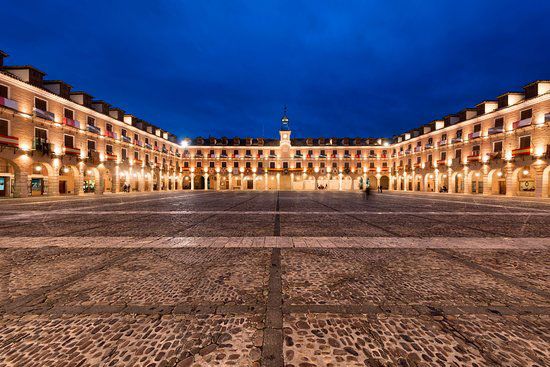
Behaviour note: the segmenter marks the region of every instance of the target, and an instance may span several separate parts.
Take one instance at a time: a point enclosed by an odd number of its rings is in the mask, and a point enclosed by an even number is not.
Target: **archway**
[[[0,197],[13,197],[15,193],[15,175],[19,172],[19,168],[16,163],[9,160],[0,158]]]
[[[513,173],[513,182],[515,187],[513,189],[513,194],[520,196],[534,196],[536,187],[535,182],[535,177],[536,173],[534,169],[528,165],[524,167],[520,167],[515,169]]]
[[[448,174],[444,172],[440,172],[439,174],[438,181],[439,188],[437,189],[441,192],[448,192],[449,188],[449,178]]]
[[[38,162],[31,164],[29,170],[30,187],[29,185],[30,196],[39,196],[54,192],[53,188],[50,184],[49,179],[53,175],[54,171],[52,166],[50,164],[42,162]],[[57,185],[57,182],[54,183]]]
[[[371,175],[367,176],[367,184],[369,184],[371,189],[377,189],[379,184],[378,185],[378,180],[375,175]]]
[[[488,185],[490,189],[490,193],[493,195],[506,195],[506,179],[505,172],[500,169],[492,169],[488,174]]]
[[[205,185],[205,179],[202,175],[198,175],[194,177],[194,188],[195,190],[204,189]]]
[[[463,193],[464,191],[464,175],[460,172],[455,172],[452,174],[451,181],[451,185],[453,185],[454,191],[456,193]]]
[[[73,165],[64,165],[59,168],[59,195],[74,195],[78,194],[78,186],[77,188],[78,180],[78,176],[79,172],[77,167]]]
[[[473,194],[483,194],[484,187],[483,186],[483,173],[478,170],[473,170],[468,173],[470,180],[470,193]]]
[[[388,190],[390,186],[390,182],[389,177],[384,175],[385,176],[381,176],[380,181],[380,186],[381,186],[383,190]]]
[[[96,167],[88,168],[84,166],[82,173],[83,178],[82,185],[82,189],[83,193],[94,193],[98,192],[99,188],[99,184],[100,176],[99,171]]]
[[[430,192],[434,192],[435,190],[435,178],[434,174],[430,173],[425,175],[424,182],[425,191]]]
[[[416,176],[415,174],[415,181],[414,186],[415,184],[415,190],[418,191],[423,191],[423,177],[421,174],[417,174]]]

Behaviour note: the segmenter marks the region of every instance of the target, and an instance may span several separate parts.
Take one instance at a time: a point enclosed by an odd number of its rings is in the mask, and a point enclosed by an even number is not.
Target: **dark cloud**
[[[484,1],[347,1],[343,2],[283,1],[80,1],[9,1],[3,7],[3,31],[1,48],[11,54],[10,63],[32,64],[48,73],[49,78],[60,79],[182,136],[212,135],[275,136],[283,104],[288,104],[293,129],[299,136],[391,136],[510,90],[516,90],[531,80],[549,78],[550,49],[546,45],[550,32],[546,19],[550,11],[550,2]]]

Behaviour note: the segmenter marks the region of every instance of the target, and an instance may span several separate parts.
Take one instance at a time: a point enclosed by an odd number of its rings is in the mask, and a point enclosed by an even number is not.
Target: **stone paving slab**
[[[22,317],[6,316],[0,319],[0,365],[5,366],[126,366],[130,367],[179,366],[259,366],[262,331],[258,329],[262,321],[256,316],[161,316],[146,316],[118,315],[113,315],[48,317],[31,315]]]

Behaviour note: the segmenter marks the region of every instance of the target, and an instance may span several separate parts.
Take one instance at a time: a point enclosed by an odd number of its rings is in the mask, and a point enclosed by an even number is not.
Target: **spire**
[[[285,104],[284,109],[284,111],[283,116],[281,120],[281,130],[284,131],[288,131],[290,130],[289,125],[289,120],[287,116],[287,107]]]

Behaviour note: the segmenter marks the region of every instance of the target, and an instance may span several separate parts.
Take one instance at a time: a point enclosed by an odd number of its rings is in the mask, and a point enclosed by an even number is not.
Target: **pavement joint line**
[[[432,249],[432,251],[443,256],[448,259],[459,262],[464,265],[465,265],[474,270],[480,271],[486,274],[520,288],[545,298],[550,299],[550,292],[545,291],[538,288],[528,283],[511,276],[500,273],[485,266],[476,263],[458,254],[451,249]]]
[[[277,190],[276,203],[275,213],[274,224],[274,236],[279,236],[281,235],[280,231],[281,227],[280,222],[280,206],[279,193]]]
[[[262,348],[261,363],[262,367],[278,367],[284,365],[283,352],[283,314],[282,309],[283,305],[282,288],[281,251],[279,248],[273,248],[271,254],[268,290],[268,296],[265,315],[265,325]]]

